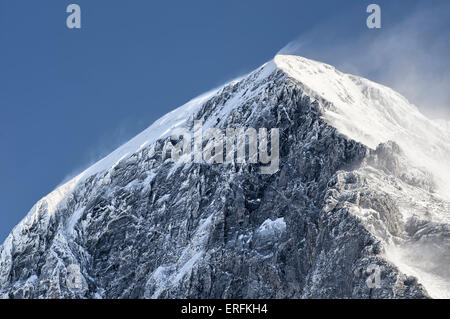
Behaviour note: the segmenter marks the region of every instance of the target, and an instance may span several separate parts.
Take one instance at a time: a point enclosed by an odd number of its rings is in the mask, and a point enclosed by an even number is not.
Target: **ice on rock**
[[[274,59],[252,72],[193,100],[162,117],[140,134],[39,201],[0,247],[0,296],[15,298],[264,298],[395,298],[449,297],[450,277],[445,267],[450,251],[450,132],[448,122],[430,120],[405,98],[391,89],[363,78],[343,73],[329,65],[297,56],[277,55]],[[217,165],[175,163],[161,155],[173,130],[180,127],[191,129],[195,119],[203,121],[203,127],[263,127],[280,129],[280,170],[271,176],[260,176],[251,164]],[[73,264],[79,266],[86,287],[78,292],[63,286]],[[367,268],[374,264],[384,268],[381,289],[370,289],[366,283]],[[417,247],[425,247],[429,262],[422,262],[415,252]]]

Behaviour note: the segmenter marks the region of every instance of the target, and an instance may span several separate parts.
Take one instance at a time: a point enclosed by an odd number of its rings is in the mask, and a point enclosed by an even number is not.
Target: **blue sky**
[[[0,242],[26,214],[35,202],[47,194],[63,181],[81,171],[144,129],[161,116],[199,94],[252,70],[270,59],[290,41],[294,41],[285,51],[332,63],[344,69],[396,87],[413,100],[431,104],[426,110],[448,116],[448,90],[437,89],[449,85],[447,60],[449,55],[449,6],[447,1],[418,1],[355,0],[337,1],[266,0],[226,1],[197,0],[183,1],[42,0],[38,1],[0,0]],[[376,2],[382,7],[382,29],[370,31],[365,25],[367,4]],[[65,24],[67,14],[65,10],[69,3],[78,3],[82,10],[82,30],[69,30]],[[427,95],[418,90],[423,85],[436,92]]]

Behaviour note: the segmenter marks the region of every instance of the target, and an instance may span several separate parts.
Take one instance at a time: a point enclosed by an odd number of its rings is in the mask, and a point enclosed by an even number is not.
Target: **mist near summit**
[[[349,30],[349,25],[342,20],[346,18],[340,15],[329,21],[318,21],[316,26],[301,34],[294,40],[281,49],[278,53],[298,55],[331,64],[340,70],[367,78],[390,87],[402,94],[412,103],[416,105],[425,115],[432,119],[443,119],[450,120],[450,67],[448,61],[450,54],[450,32],[443,31],[450,29],[450,22],[443,13],[450,11],[450,3],[440,3],[431,7],[419,6],[403,19],[396,20],[385,18],[382,4],[382,29],[368,29],[364,25],[356,37],[355,30]],[[368,15],[361,12],[361,25]]]

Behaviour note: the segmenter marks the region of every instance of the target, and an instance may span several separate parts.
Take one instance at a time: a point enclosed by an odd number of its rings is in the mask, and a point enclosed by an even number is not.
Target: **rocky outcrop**
[[[206,101],[187,123],[193,123],[194,119],[213,120],[216,127],[275,127],[280,129],[280,163],[278,172],[271,175],[259,174],[258,164],[233,164],[177,163],[165,155],[172,142],[170,138],[162,138],[125,158],[108,170],[97,173],[79,182],[67,196],[65,202],[50,213],[45,199],[38,203],[25,221],[15,229],[1,248],[0,269],[0,293],[6,298],[425,298],[430,296],[416,278],[406,275],[386,257],[386,247],[411,241],[420,231],[427,232],[430,239],[436,228],[417,220],[403,221],[397,199],[386,190],[376,187],[374,180],[390,179],[392,184],[406,184],[431,192],[433,185],[431,179],[426,173],[410,176],[399,146],[394,143],[386,143],[373,150],[341,134],[322,118],[323,104],[306,93],[301,84],[278,69],[262,77],[268,69],[262,68],[240,81],[226,86]],[[215,117],[231,100],[237,101],[226,117]],[[448,229],[435,232],[448,240]]]

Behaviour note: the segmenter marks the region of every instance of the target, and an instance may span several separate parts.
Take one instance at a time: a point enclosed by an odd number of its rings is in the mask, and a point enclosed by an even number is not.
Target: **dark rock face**
[[[170,139],[162,139],[121,161],[108,171],[97,174],[78,184],[67,200],[67,204],[48,215],[45,201],[39,204],[32,220],[10,236],[1,249],[0,268],[0,293],[9,298],[420,298],[429,296],[415,278],[404,275],[383,257],[384,243],[420,225],[405,226],[400,218],[396,202],[386,193],[372,188],[360,170],[369,166],[386,176],[393,171],[401,179],[403,168],[390,158],[401,152],[396,146],[383,145],[374,152],[340,134],[321,118],[321,106],[304,93],[301,85],[277,69],[261,82],[255,81],[258,73],[226,87],[205,103],[194,119],[206,120],[230,100],[241,95],[240,102],[226,118],[219,118],[216,127],[263,127],[280,129],[280,164],[278,172],[272,175],[259,175],[258,164],[179,164],[164,155]],[[355,209],[366,209],[377,213],[377,220],[363,220],[354,213]],[[367,284],[375,266],[381,269],[378,286],[374,288]]]

